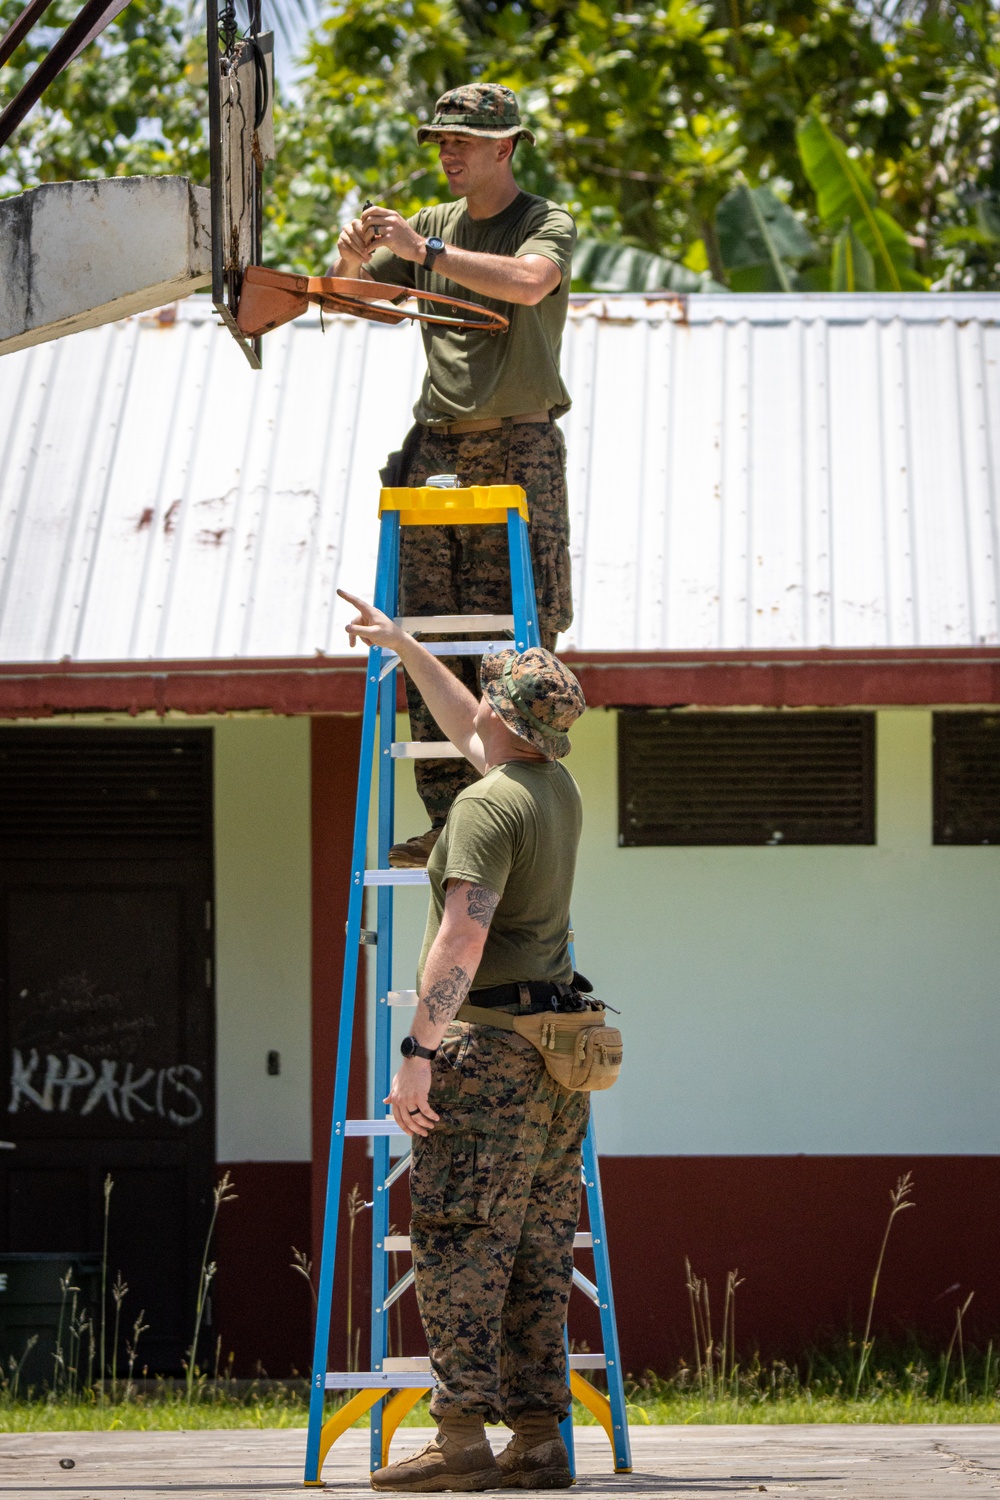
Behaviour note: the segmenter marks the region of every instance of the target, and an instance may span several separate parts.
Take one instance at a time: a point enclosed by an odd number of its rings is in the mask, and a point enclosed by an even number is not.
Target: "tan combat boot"
[[[440,1420],[435,1438],[416,1454],[371,1474],[371,1486],[376,1491],[427,1493],[450,1491],[481,1491],[502,1486],[501,1474],[485,1434],[483,1417],[455,1413],[446,1415]]]
[[[559,1431],[559,1419],[554,1413],[526,1412],[511,1420],[515,1436],[497,1460],[502,1486],[530,1489],[568,1488],[573,1482],[567,1450]]]
[[[430,854],[442,831],[441,827],[433,827],[426,832],[391,846],[388,855],[389,866],[393,868],[406,869],[422,868],[426,867]]]

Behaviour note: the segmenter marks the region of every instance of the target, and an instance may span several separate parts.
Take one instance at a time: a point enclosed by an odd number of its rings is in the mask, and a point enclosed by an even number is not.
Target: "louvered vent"
[[[946,845],[976,845],[1000,843],[1000,713],[934,713],[934,843]]]
[[[619,713],[619,843],[628,846],[657,845],[874,844],[874,716],[870,714],[755,712],[705,713],[626,709]]]
[[[211,731],[8,729],[0,730],[0,840],[147,838],[203,841],[211,837]]]

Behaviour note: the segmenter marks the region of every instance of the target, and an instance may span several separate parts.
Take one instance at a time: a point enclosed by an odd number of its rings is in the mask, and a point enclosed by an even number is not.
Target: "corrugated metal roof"
[[[563,643],[589,651],[973,645],[999,641],[1000,407],[1000,296],[703,296],[686,299],[610,297],[574,300],[564,350],[564,371],[575,405],[566,419],[577,617]],[[344,651],[337,585],[366,591],[375,573],[377,468],[402,437],[424,364],[418,332],[343,319],[304,318],[267,337],[265,371],[255,375],[214,320],[207,299],[182,303],[174,323],[137,318],[0,359],[0,660],[31,661],[296,656]]]

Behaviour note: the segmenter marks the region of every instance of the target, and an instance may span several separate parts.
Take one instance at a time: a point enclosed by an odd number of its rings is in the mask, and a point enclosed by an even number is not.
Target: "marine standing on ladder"
[[[451,90],[438,100],[432,123],[417,130],[419,142],[437,141],[442,167],[457,201],[423,208],[409,221],[390,209],[372,206],[341,231],[333,273],[465,296],[509,317],[509,331],[503,336],[424,325],[423,332],[428,368],[415,412],[416,424],[382,476],[387,484],[416,487],[437,473],[456,473],[465,484],[516,484],[525,488],[529,509],[529,531],[542,645],[551,650],[572,619],[564,442],[554,419],[568,411],[571,402],[559,370],[561,340],[567,314],[575,225],[565,208],[519,189],[511,168],[517,141],[535,137],[521,122],[515,94],[501,85],[477,83]],[[407,528],[401,540],[400,609],[404,615],[511,611],[506,538],[498,527]],[[457,793],[476,779],[472,766],[458,760],[417,760],[416,783],[430,819],[430,830],[393,847],[388,862],[398,867],[423,867]],[[406,679],[413,739],[442,739],[419,691]],[[462,658],[454,669],[475,696],[476,658]]]
[[[430,906],[418,977],[419,1003],[389,1098],[395,1120],[413,1139],[411,1241],[416,1291],[436,1385],[430,1409],[440,1431],[422,1452],[371,1475],[376,1490],[422,1492],[570,1486],[572,1473],[558,1423],[570,1410],[563,1344],[581,1189],[581,1147],[589,1119],[589,1094],[556,1083],[535,1047],[517,1033],[487,1025],[452,1024],[463,1002],[520,1013],[581,1008],[568,946],[570,900],[582,819],[579,790],[561,761],[570,749],[567,731],[586,706],[578,681],[556,657],[540,647],[483,657],[480,701],[439,661],[381,612],[346,594],[361,612],[348,628],[351,638],[396,651],[443,732],[483,777],[458,795],[429,859]],[[484,1420],[506,1422],[515,1436],[497,1461],[485,1436]]]

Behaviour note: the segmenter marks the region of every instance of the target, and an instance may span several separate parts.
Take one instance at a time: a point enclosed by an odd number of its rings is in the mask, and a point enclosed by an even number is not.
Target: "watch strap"
[[[432,1061],[435,1057],[438,1049],[430,1049],[422,1046],[413,1037],[408,1035],[401,1044],[401,1052],[404,1057],[417,1057]]]

